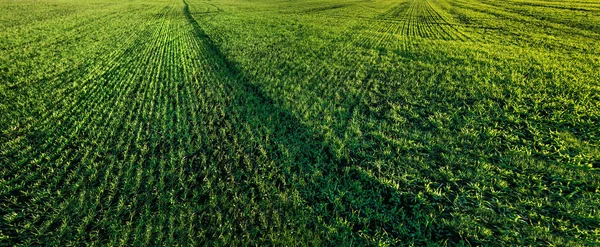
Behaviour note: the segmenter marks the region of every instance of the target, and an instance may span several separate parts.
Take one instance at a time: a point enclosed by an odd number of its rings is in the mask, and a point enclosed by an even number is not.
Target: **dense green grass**
[[[67,245],[337,245],[533,245],[588,246],[600,243],[600,2],[589,0],[548,1],[544,0],[330,0],[295,1],[237,0],[160,0],[156,1],[76,0],[0,1],[0,246]]]

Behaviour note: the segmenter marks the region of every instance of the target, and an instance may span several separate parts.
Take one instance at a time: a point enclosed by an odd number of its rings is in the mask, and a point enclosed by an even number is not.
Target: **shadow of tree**
[[[439,200],[437,205],[431,203],[423,193],[425,188],[404,188],[400,190],[382,182],[361,167],[365,158],[358,155],[341,155],[333,150],[329,144],[310,127],[303,124],[288,110],[281,107],[258,86],[245,77],[240,68],[223,54],[193,17],[186,2],[183,13],[193,26],[195,34],[206,47],[215,66],[222,68],[222,75],[226,77],[219,81],[232,99],[224,115],[223,125],[231,126],[234,131],[220,134],[221,141],[209,149],[227,148],[239,146],[223,153],[220,164],[230,164],[237,168],[220,176],[231,177],[243,191],[265,193],[272,198],[279,194],[291,193],[301,198],[302,206],[298,210],[304,210],[301,217],[295,212],[286,212],[281,217],[293,219],[314,237],[330,244],[340,245],[369,245],[392,240],[426,244],[433,240],[445,241],[452,239],[458,242],[458,237],[451,232],[440,228],[432,219],[446,208],[447,201]],[[203,155],[197,153],[191,155],[190,159],[199,161]],[[243,154],[232,152],[243,150]],[[269,231],[260,228],[258,232]]]

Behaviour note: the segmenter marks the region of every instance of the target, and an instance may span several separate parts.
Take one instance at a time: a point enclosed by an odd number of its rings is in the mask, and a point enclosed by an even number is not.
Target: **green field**
[[[307,246],[502,245],[600,246],[600,2],[596,0],[133,0],[0,0],[0,246],[231,246],[248,245]]]

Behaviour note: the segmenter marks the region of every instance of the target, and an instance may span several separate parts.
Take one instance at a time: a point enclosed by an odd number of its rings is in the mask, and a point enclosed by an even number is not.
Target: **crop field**
[[[0,246],[411,246],[539,246],[600,246],[600,1],[594,0],[155,0],[0,0]]]

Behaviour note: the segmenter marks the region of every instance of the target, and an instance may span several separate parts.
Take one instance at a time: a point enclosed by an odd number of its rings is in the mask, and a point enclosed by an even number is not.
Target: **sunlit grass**
[[[600,242],[600,127],[600,87],[599,4],[593,1],[408,0],[404,1],[248,1],[242,0],[130,1],[45,1],[1,1],[0,33],[0,245],[109,245],[193,246],[198,245],[355,245],[523,245],[590,246]]]

